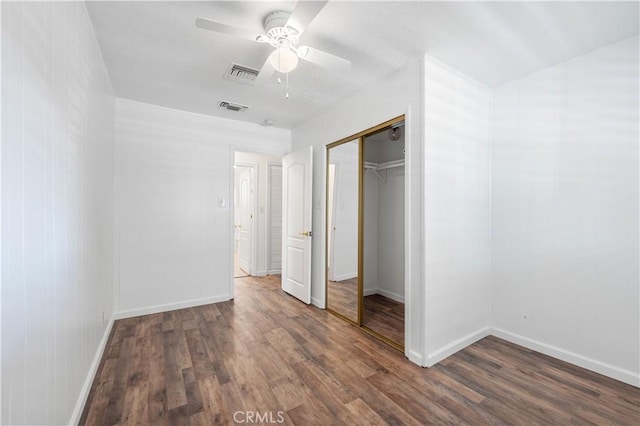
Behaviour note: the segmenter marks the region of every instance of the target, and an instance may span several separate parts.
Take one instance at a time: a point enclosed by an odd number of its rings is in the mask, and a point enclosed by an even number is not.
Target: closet
[[[327,152],[326,278],[326,298],[329,311],[400,350],[404,347],[405,231],[405,180],[404,117],[401,116],[355,135],[328,145]]]

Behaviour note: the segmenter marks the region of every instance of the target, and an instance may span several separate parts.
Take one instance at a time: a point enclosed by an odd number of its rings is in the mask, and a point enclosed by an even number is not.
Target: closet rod
[[[381,163],[377,165],[376,170],[382,170],[397,167],[401,167],[405,165],[405,161],[403,160],[395,160],[397,161],[392,161]]]

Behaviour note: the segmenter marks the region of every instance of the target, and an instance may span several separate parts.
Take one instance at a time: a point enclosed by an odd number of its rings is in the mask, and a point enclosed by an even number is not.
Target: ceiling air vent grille
[[[244,105],[230,102],[226,101],[220,101],[219,106],[221,108],[236,112],[244,111],[245,110],[249,108],[249,106]]]
[[[253,85],[259,73],[259,70],[237,64],[231,63],[224,76],[224,78],[233,81],[245,84]]]

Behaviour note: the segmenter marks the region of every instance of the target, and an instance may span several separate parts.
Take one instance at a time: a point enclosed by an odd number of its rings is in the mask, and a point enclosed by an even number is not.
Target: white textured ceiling
[[[277,127],[292,128],[330,106],[335,101],[417,59],[425,52],[487,85],[495,86],[545,68],[606,45],[638,34],[639,2],[358,2],[330,1],[304,32],[301,42],[351,60],[353,64],[349,70],[335,73],[303,61],[289,76],[290,98],[284,99],[285,88],[273,79],[265,86],[250,86],[222,79],[231,61],[259,69],[269,52],[268,46],[199,29],[194,24],[196,17],[206,17],[223,23],[261,32],[263,17],[274,10],[293,10],[296,1],[268,2],[221,1],[207,2],[176,2],[90,1],[87,5],[116,94],[120,97],[193,112],[258,123],[266,119],[274,119]],[[221,99],[251,106],[248,111],[237,113],[220,109],[217,105]]]

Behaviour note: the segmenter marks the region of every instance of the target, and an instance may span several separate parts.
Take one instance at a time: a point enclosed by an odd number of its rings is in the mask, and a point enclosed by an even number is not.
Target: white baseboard
[[[109,337],[114,323],[114,318],[112,317],[109,321],[105,330],[102,338],[99,343],[95,354],[84,382],[79,396],[71,416],[71,418],[68,424],[71,425],[75,425],[79,424],[80,420],[96,374],[101,361]]]
[[[358,277],[357,276],[357,272],[353,272],[351,273],[342,274],[337,276],[336,276],[334,280],[333,281],[337,282],[354,278]]]
[[[626,383],[636,387],[640,387],[640,374],[604,363],[554,346],[541,342],[498,328],[490,328],[490,334],[505,340],[539,352],[544,354],[578,366]]]
[[[400,303],[404,303],[404,296],[391,292],[387,290],[383,289],[373,288],[375,289],[364,289],[363,292],[363,296],[367,296],[375,294],[379,294]]]
[[[407,351],[405,354],[410,361],[419,366],[424,367],[426,366],[421,355],[421,354],[418,353],[414,351]]]
[[[269,275],[280,275],[281,273],[281,269],[271,269],[266,273]]]
[[[489,335],[490,335],[490,327],[485,327],[481,329],[455,340],[444,346],[432,352],[427,355],[426,366],[431,367],[444,359],[464,348]]]
[[[115,320],[144,315],[157,313],[203,305],[222,302],[230,300],[230,295],[225,295],[223,296],[219,296],[196,299],[188,300],[180,302],[152,306],[122,311],[118,312],[113,315]]]
[[[363,289],[363,296],[367,296],[375,294],[378,294],[378,289],[374,288],[375,289]]]
[[[388,298],[393,300],[404,304],[404,296],[384,289],[378,289],[378,293]]]
[[[317,298],[313,297],[311,297],[311,304],[321,309],[324,309],[324,306],[322,306],[321,300]]]

